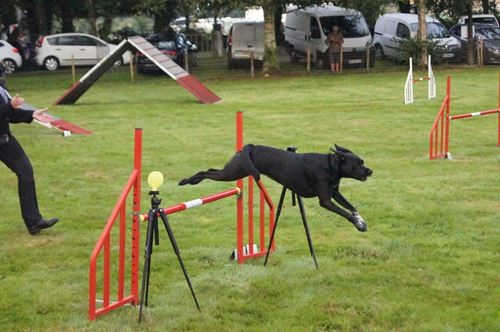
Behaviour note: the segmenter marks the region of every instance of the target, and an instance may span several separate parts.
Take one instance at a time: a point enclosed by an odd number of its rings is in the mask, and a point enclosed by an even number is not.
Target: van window
[[[410,31],[408,27],[405,24],[399,23],[397,27],[396,34],[397,37],[404,39],[408,39],[410,36]]]
[[[321,17],[320,20],[323,31],[325,35],[329,34],[333,25],[338,25],[345,38],[352,38],[368,36],[370,34],[367,23],[364,18],[361,14],[353,14],[355,15],[337,16],[329,16]]]
[[[316,18],[315,17],[311,17],[310,22],[310,26],[311,38],[315,38],[316,39],[321,38],[319,24]]]
[[[235,28],[233,32],[233,36],[237,35],[237,40],[240,42],[244,42],[253,41],[255,40],[255,36],[254,25],[252,24],[241,24],[243,25],[239,25],[235,26]]]
[[[448,31],[444,25],[439,22],[427,22],[426,26],[427,28],[427,37],[430,38],[448,38],[451,36],[450,35]],[[418,23],[412,23],[411,26],[412,31],[418,32]]]

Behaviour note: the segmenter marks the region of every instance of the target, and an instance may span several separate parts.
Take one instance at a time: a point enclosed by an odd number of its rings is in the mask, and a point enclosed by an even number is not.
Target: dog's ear
[[[343,149],[339,150],[337,145],[335,143],[335,150],[334,147],[331,147],[330,150],[339,157],[339,158],[342,162],[345,158]]]
[[[335,143],[335,148],[337,152],[350,153],[351,153],[353,152],[349,150],[336,144]]]

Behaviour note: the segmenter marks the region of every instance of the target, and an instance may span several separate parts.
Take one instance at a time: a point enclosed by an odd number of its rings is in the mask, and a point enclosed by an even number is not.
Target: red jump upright
[[[94,320],[99,316],[127,304],[138,304],[139,266],[139,220],[147,220],[149,215],[140,213],[140,191],[142,163],[142,130],[135,129],[134,168],[117,202],[91,255],[89,269],[89,319]],[[248,176],[246,225],[245,223],[244,180],[238,180],[235,187],[222,192],[171,206],[163,209],[166,215],[170,215],[227,198],[236,196],[236,227],[237,231],[235,257],[240,265],[250,258],[263,256],[267,253],[265,245],[266,233],[271,234],[274,222],[274,205],[265,187],[260,180],[257,184],[260,194],[259,220],[258,225],[254,225],[254,212],[253,179]],[[238,152],[243,146],[243,113],[237,112],[237,139],[236,148]],[[116,231],[118,246],[111,243],[115,236],[111,235],[118,218],[120,228]],[[131,192],[133,193],[132,211],[127,211],[126,202]],[[131,235],[127,236],[127,216],[131,216]],[[130,266],[126,265],[127,250],[130,250]],[[269,222],[266,226],[266,205],[269,210],[268,214]],[[127,237],[131,245],[130,249],[126,249]],[[256,230],[258,234],[258,240],[255,244],[255,234]],[[102,299],[97,300],[97,294],[102,295]],[[130,282],[130,287],[125,286],[125,282]],[[117,258],[116,264],[110,257]],[[116,278],[110,277],[114,271]],[[248,234],[245,241],[245,229]],[[274,242],[270,249],[274,250]]]
[[[444,99],[435,121],[431,129],[429,141],[429,159],[431,160],[441,158],[451,159],[451,155],[449,149],[450,127],[450,121],[486,115],[497,114],[497,146],[500,146],[500,76],[499,74],[498,89],[498,104],[496,109],[457,115],[450,115],[451,107],[451,77],[448,77],[447,82],[446,95]]]
[[[94,320],[99,316],[126,304],[139,304],[138,294],[139,264],[139,220],[137,215],[140,211],[140,202],[142,158],[142,129],[135,129],[134,167],[124,188],[91,254],[89,269],[89,293],[88,314],[89,320]],[[117,259],[111,261],[111,244],[112,238],[111,233],[119,217],[118,236],[118,248]],[[126,268],[126,242],[131,243],[129,261],[130,267]],[[102,265],[102,285],[98,287],[97,282],[97,268]],[[132,213],[127,212],[126,201],[132,192]],[[118,270],[116,278],[111,279],[111,270]],[[125,283],[127,279],[130,284],[127,294],[125,294]],[[131,225],[127,225],[127,218],[132,215]],[[97,293],[102,294],[102,299],[97,299]],[[116,300],[111,301],[111,295],[116,295]],[[127,237],[127,227],[131,227],[130,233]],[[98,257],[102,257],[102,263],[98,263]],[[125,270],[130,271],[126,275]],[[101,306],[97,307],[99,301]]]

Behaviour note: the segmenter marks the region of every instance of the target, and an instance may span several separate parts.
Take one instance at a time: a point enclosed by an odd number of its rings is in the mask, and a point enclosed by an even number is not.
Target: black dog
[[[372,170],[364,166],[363,160],[349,150],[336,145],[333,154],[326,154],[310,153],[300,154],[265,146],[256,146],[248,144],[230,160],[222,170],[212,169],[200,172],[179,182],[179,185],[196,184],[205,179],[210,179],[218,181],[234,181],[251,175],[256,181],[260,181],[260,174],[264,174],[300,196],[307,198],[318,197],[321,206],[342,216],[354,224],[357,229],[362,232],[367,231],[367,226],[356,210],[342,195],[339,191],[339,187],[341,178],[351,178],[361,181],[366,181],[368,177],[372,175]],[[331,202],[331,198],[335,199],[338,203],[351,212],[347,212]]]

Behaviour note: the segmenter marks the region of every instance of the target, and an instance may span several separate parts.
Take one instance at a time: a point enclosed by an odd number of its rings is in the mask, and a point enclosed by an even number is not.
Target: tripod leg
[[[315,252],[310,234],[309,229],[306,218],[305,211],[302,199],[303,198],[297,195],[297,198],[301,215],[308,243],[311,255],[313,258],[315,265],[316,269],[318,269],[318,264],[316,258]]]
[[[153,232],[154,228],[153,223],[155,218],[157,218],[156,214],[152,209],[149,213],[146,242],[145,249],[145,260],[143,270],[143,277],[142,282],[140,303],[139,310],[139,324],[142,320],[142,313],[145,296],[145,294],[147,298],[147,290],[149,287],[150,264],[151,260],[152,248]],[[146,300],[146,307],[147,305],[147,299]]]
[[[269,243],[267,249],[264,264],[264,266],[266,266],[270,252],[271,246],[273,242],[275,234],[282,208],[284,200],[286,193],[286,189],[287,188],[283,187],[280,197],[277,210],[276,213],[275,220],[274,224]]]
[[[293,191],[292,194],[292,206],[296,206],[296,195]]]
[[[153,253],[153,243],[152,236],[149,243],[149,250],[150,250],[148,266],[148,270],[145,295],[145,306],[148,306],[149,290],[150,273],[151,257]],[[158,219],[157,214],[155,211],[155,216],[152,220],[152,224],[151,225],[152,231],[151,231],[154,235],[155,241],[155,245],[159,245],[159,238],[158,223]]]
[[[197,308],[201,313],[201,310],[198,302],[193,288],[182,259],[180,255],[180,252],[177,244],[172,230],[168,222],[167,216],[166,215],[162,209],[160,209],[159,212],[162,220],[167,232],[174,251],[177,257],[185,278],[191,292],[193,298],[195,302]]]

